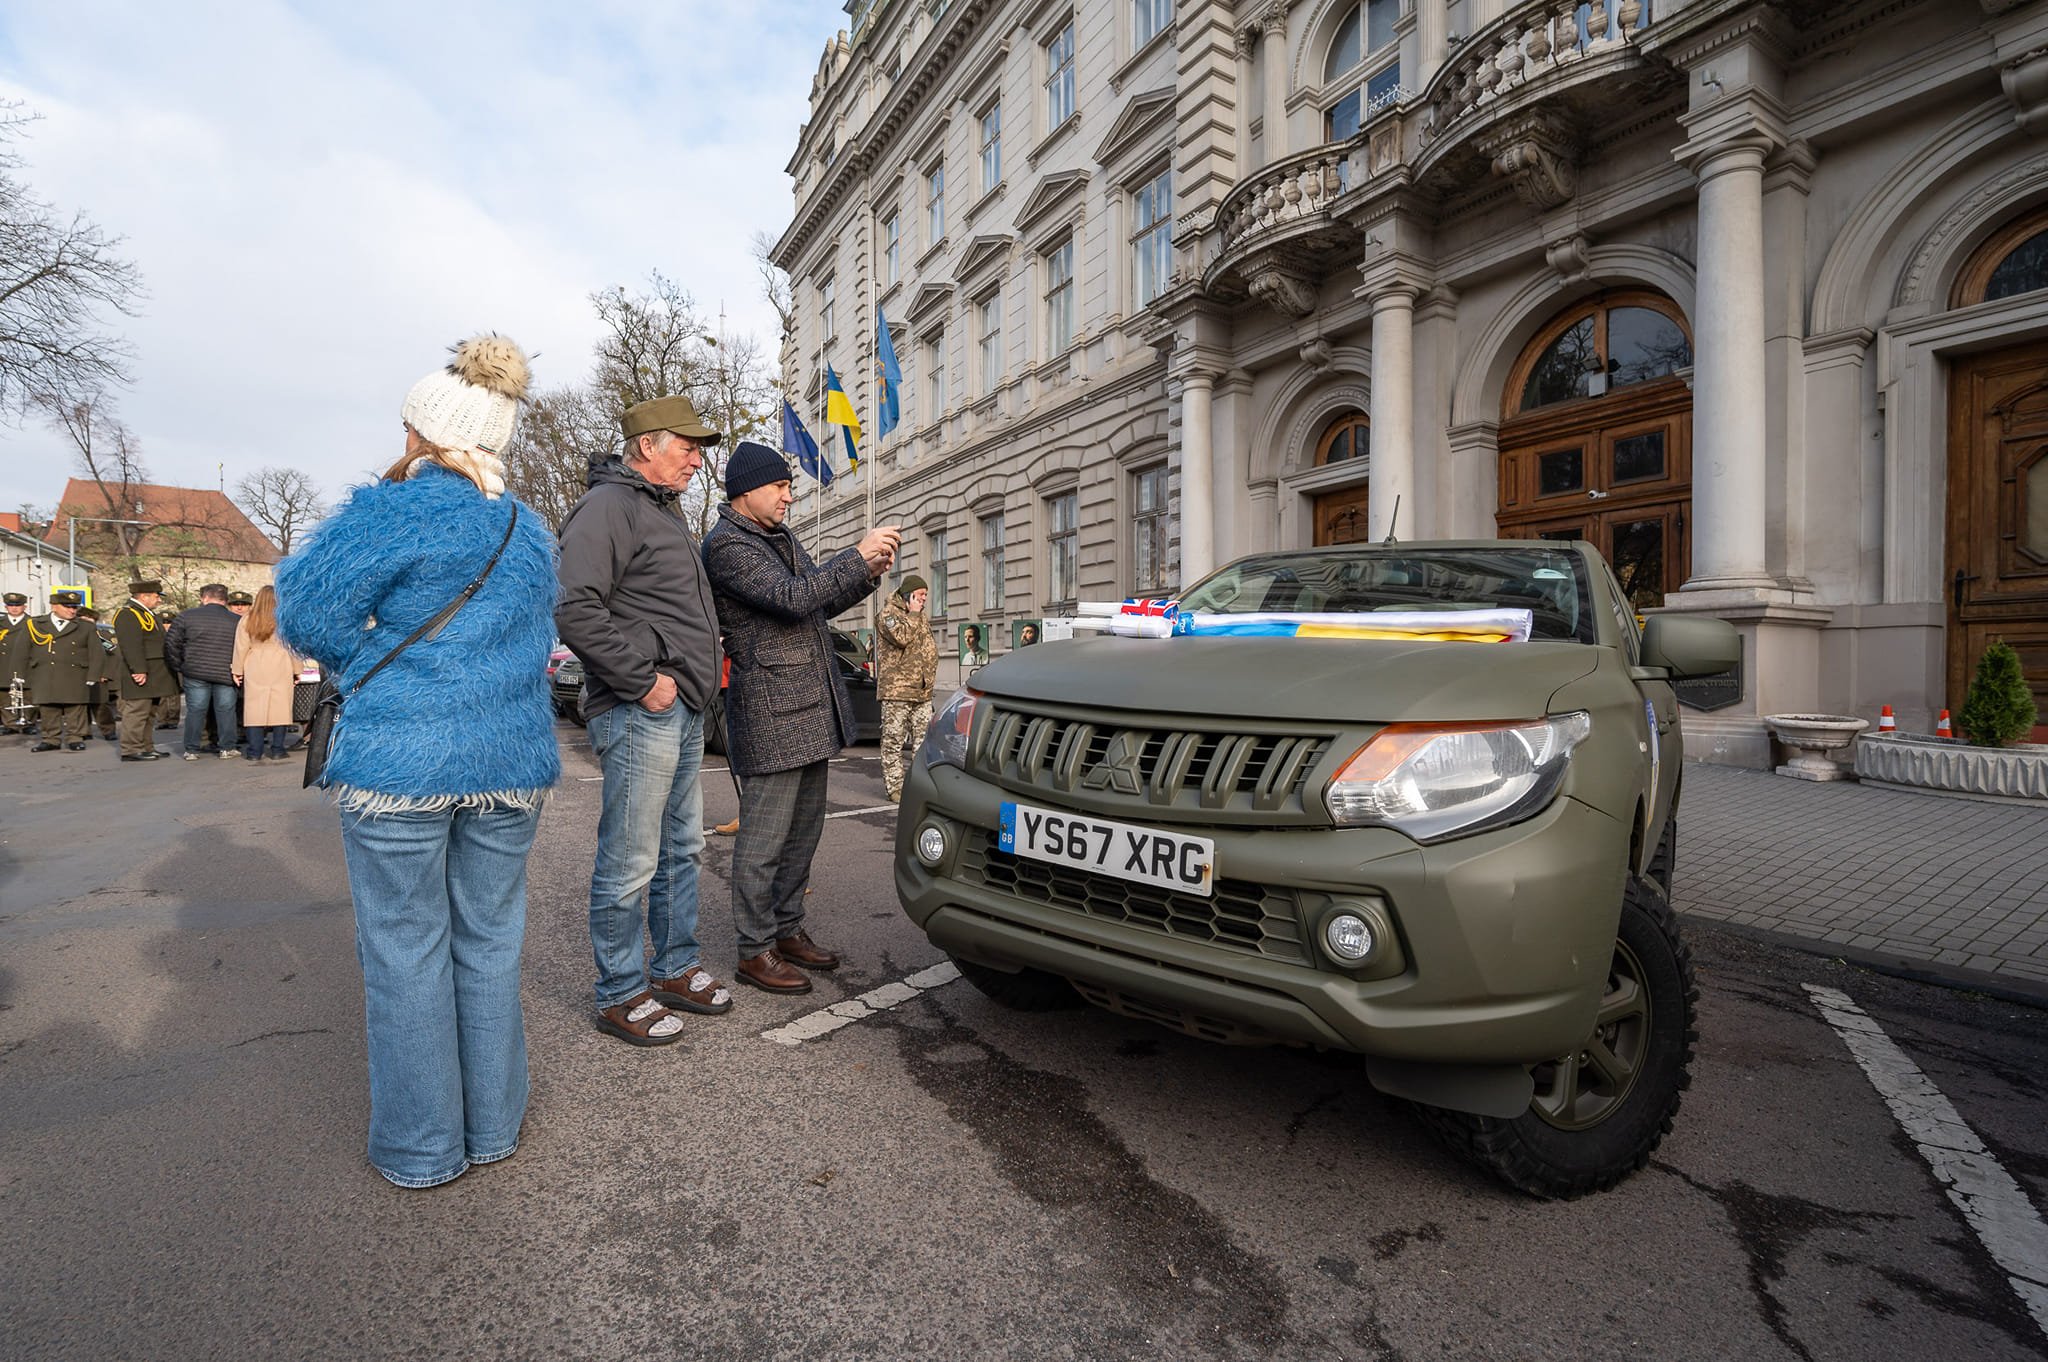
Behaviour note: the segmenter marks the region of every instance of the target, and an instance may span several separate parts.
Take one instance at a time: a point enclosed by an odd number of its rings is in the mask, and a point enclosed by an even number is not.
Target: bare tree
[[[708,354],[710,338],[689,294],[657,271],[650,274],[647,290],[629,294],[622,285],[592,295],[591,301],[609,334],[599,340],[591,387],[616,417],[636,402],[669,395],[691,395],[712,366]]]
[[[283,554],[289,555],[297,538],[308,528],[326,515],[329,510],[319,488],[308,475],[296,469],[267,466],[237,481],[235,501],[249,517],[271,537]]]
[[[113,400],[100,388],[67,398],[44,392],[32,398],[32,405],[43,414],[50,426],[67,437],[73,447],[75,468],[95,488],[93,504],[81,506],[67,505],[57,508],[60,515],[78,518],[103,518],[113,521],[141,521],[141,488],[150,482],[137,439],[113,413]],[[140,524],[95,525],[90,537],[83,531],[76,532],[79,539],[93,542],[98,552],[106,551],[99,545],[111,546],[127,567],[135,565],[147,527]]]
[[[741,440],[767,436],[771,423],[779,414],[780,397],[760,353],[760,346],[750,335],[724,339],[715,349],[716,359],[700,390],[699,410],[708,424],[722,432],[724,441],[707,452],[705,463],[683,498],[682,508],[700,535],[708,531],[724,498],[724,465],[731,449]]]
[[[62,403],[126,381],[131,352],[125,342],[98,329],[103,308],[130,315],[142,292],[138,274],[133,265],[118,254],[121,238],[107,234],[81,212],[65,218],[51,205],[36,197],[21,178],[23,158],[9,146],[36,118],[18,101],[0,101],[0,420],[17,424],[47,395]]]
[[[589,387],[565,386],[538,393],[522,417],[517,435],[504,454],[508,489],[542,515],[556,531],[587,487],[589,469],[609,456],[619,445],[618,426]]]
[[[795,332],[796,315],[789,276],[773,261],[774,238],[764,231],[756,231],[751,238],[751,252],[756,262],[762,285],[762,297],[777,313],[782,339]]]

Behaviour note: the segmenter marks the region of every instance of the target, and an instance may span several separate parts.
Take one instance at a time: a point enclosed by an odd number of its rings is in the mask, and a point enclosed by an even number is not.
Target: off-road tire
[[[1676,815],[1667,818],[1648,868],[1648,875],[1662,891],[1667,900],[1672,896],[1676,854]]]
[[[1550,1064],[1534,1066],[1538,1091],[1529,1111],[1510,1120],[1417,1105],[1421,1122],[1453,1151],[1522,1191],[1541,1198],[1571,1198],[1610,1188],[1645,1164],[1673,1123],[1686,1087],[1697,1033],[1695,1023],[1697,988],[1690,953],[1663,892],[1653,881],[1633,877],[1626,891],[1607,991],[1585,1048]],[[1617,1087],[1604,1079],[1583,1087],[1577,1078],[1599,1068],[1586,1062],[1596,1040],[1609,1060],[1626,1062],[1627,1073]]]
[[[703,722],[704,749],[708,752],[719,755],[726,755],[728,751],[725,718],[725,692],[721,690],[711,698],[704,711]]]
[[[1074,1009],[1083,1005],[1083,1000],[1066,979],[1044,971],[1028,968],[1009,973],[955,957],[953,961],[963,977],[979,991],[1001,1006],[1015,1011],[1037,1013]]]

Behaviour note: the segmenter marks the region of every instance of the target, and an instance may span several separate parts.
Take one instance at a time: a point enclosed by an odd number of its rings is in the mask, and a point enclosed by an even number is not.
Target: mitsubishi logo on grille
[[[1117,734],[1110,743],[1102,759],[1082,778],[1081,787],[1091,790],[1111,789],[1120,794],[1135,796],[1141,794],[1142,784],[1140,771],[1141,742],[1126,730]]]

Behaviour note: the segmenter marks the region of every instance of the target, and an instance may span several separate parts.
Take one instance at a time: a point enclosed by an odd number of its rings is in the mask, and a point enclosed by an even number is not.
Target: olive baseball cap
[[[686,396],[677,395],[643,401],[628,408],[622,420],[622,434],[627,440],[664,430],[708,444],[716,444],[721,438],[720,433],[703,423],[690,400]]]

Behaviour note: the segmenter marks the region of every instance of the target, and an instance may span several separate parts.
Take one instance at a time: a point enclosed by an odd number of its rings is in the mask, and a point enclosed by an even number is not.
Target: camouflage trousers
[[[917,702],[885,700],[881,702],[882,716],[881,761],[887,795],[892,801],[900,799],[907,769],[906,745],[913,750],[921,742],[933,714],[930,700]]]

